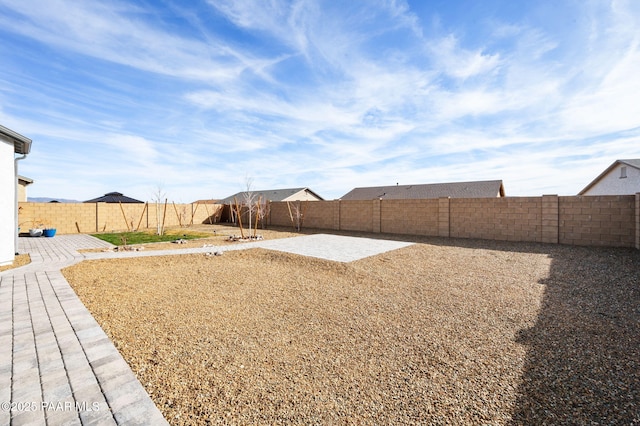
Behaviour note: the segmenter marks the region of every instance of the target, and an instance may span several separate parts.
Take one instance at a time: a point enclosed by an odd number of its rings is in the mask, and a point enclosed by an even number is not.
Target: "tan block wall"
[[[438,201],[438,236],[443,237],[450,237],[450,198],[440,198]]]
[[[598,246],[635,247],[636,231],[635,219],[636,213],[635,196],[577,196],[575,197],[559,197],[559,243],[564,244]]]
[[[340,230],[352,231],[369,232],[373,231],[373,200],[357,201],[353,201],[340,201]]]
[[[96,209],[96,223],[97,231],[102,232],[108,232],[135,229],[140,219],[143,215],[144,208],[145,204],[122,204],[122,210],[120,204],[100,203],[95,203]],[[144,220],[140,227],[146,228],[148,226]]]
[[[511,197],[505,198],[450,199],[450,236],[461,238],[475,238],[495,240],[520,241],[541,241],[542,231],[542,199],[538,197]]]
[[[270,208],[269,219],[268,224],[275,226],[292,226],[288,207],[286,202],[270,202]]]
[[[138,204],[80,203],[19,203],[19,221],[22,232],[27,232],[30,227],[41,224],[50,227],[55,227],[59,234],[123,231],[138,229],[156,229],[156,204]],[[204,223],[210,215],[214,215],[223,207],[219,205],[210,205],[182,204],[167,203],[166,209],[165,227],[173,226],[195,224]],[[161,217],[165,207],[162,203],[159,207]]]
[[[635,196],[635,228],[636,232],[635,239],[635,247],[636,249],[640,249],[640,193],[636,193]]]
[[[559,197],[555,195],[545,195],[541,197],[521,197],[466,199],[410,200],[324,201],[309,203],[303,227],[336,230],[344,230],[416,235],[515,241],[524,241],[594,246],[615,246],[640,248],[640,193],[632,196],[585,196]],[[287,226],[291,225],[286,203],[272,203],[271,224]]]
[[[547,243],[553,243],[557,244],[559,241],[559,200],[557,195],[543,195],[542,200],[542,226],[541,241]]]
[[[95,232],[96,230],[96,204],[41,203],[19,202],[19,225],[22,232],[28,232],[28,229],[41,226],[56,228],[56,232],[61,234]]]
[[[380,232],[398,234],[404,234],[428,236],[437,236],[439,223],[439,199],[428,199],[426,200],[384,200],[380,201],[381,207],[381,221]]]
[[[307,203],[303,225],[306,228],[323,229],[330,229],[334,230],[338,229],[335,225],[335,217],[337,212],[335,211],[338,207],[337,203],[333,201],[311,201]]]
[[[595,246],[640,247],[640,194],[628,196],[581,196],[561,197],[555,196],[466,199],[409,200],[323,201],[300,202],[305,214],[303,228],[466,238],[477,238],[493,240],[525,241]],[[121,231],[138,227],[156,229],[156,205],[137,204],[77,203],[38,203],[20,202],[19,221],[22,232],[27,232],[34,223],[55,227],[60,234],[106,231]],[[222,209],[222,205],[168,204],[166,208],[165,226],[173,226],[203,223],[211,216],[216,216]],[[276,226],[292,226],[286,202],[272,202],[268,224]],[[162,213],[165,207],[162,203],[159,208]]]

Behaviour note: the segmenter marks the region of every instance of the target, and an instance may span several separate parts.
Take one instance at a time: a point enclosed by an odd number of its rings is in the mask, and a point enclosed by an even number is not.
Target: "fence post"
[[[640,250],[640,192],[636,192],[636,249]]]
[[[96,202],[95,205],[95,232],[99,232],[99,203]]]
[[[541,230],[541,242],[548,243],[559,244],[559,199],[558,195],[542,195]]]
[[[373,199],[372,220],[372,233],[381,233],[381,199]]]
[[[450,237],[450,197],[442,197],[438,199],[438,237]]]
[[[339,231],[340,229],[340,219],[341,211],[340,213],[341,205],[341,201],[339,200],[334,200],[333,203],[334,203],[333,214],[334,215],[333,220],[333,229]]]

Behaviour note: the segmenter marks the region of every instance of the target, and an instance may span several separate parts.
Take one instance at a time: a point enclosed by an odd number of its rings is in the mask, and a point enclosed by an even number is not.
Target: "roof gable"
[[[577,195],[583,195],[613,170],[617,165],[622,164],[635,168],[640,170],[640,159],[620,159],[615,161],[606,169],[591,182],[582,190]]]
[[[617,161],[623,164],[628,165],[635,168],[640,170],[640,159],[629,159],[625,160],[619,160]]]
[[[305,191],[309,193],[319,200],[323,200],[323,198],[305,186],[300,188],[277,189],[265,190],[258,190],[242,191],[218,201],[221,204],[230,204],[234,203],[234,198],[240,202],[244,201],[245,194],[252,193],[254,198],[256,201],[260,198],[270,201],[283,201],[301,192]]]
[[[144,202],[123,195],[122,193],[116,192],[110,192],[101,197],[85,201],[83,203],[96,203],[100,202],[109,203],[142,203]]]
[[[503,197],[505,194],[503,184],[501,180],[488,181],[463,182],[388,186],[355,188],[343,196],[341,200],[360,200],[383,199],[429,199],[449,197],[450,198],[484,198]]]

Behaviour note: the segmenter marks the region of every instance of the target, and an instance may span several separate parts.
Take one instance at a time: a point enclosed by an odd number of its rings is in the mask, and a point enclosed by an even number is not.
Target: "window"
[[[626,166],[622,166],[620,170],[620,178],[627,178],[627,170]]]

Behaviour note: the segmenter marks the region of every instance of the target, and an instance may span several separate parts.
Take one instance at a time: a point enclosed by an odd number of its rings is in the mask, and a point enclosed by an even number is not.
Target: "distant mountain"
[[[28,202],[41,203],[55,202],[66,203],[80,203],[81,201],[66,199],[57,198],[41,197],[29,197],[27,198]]]

